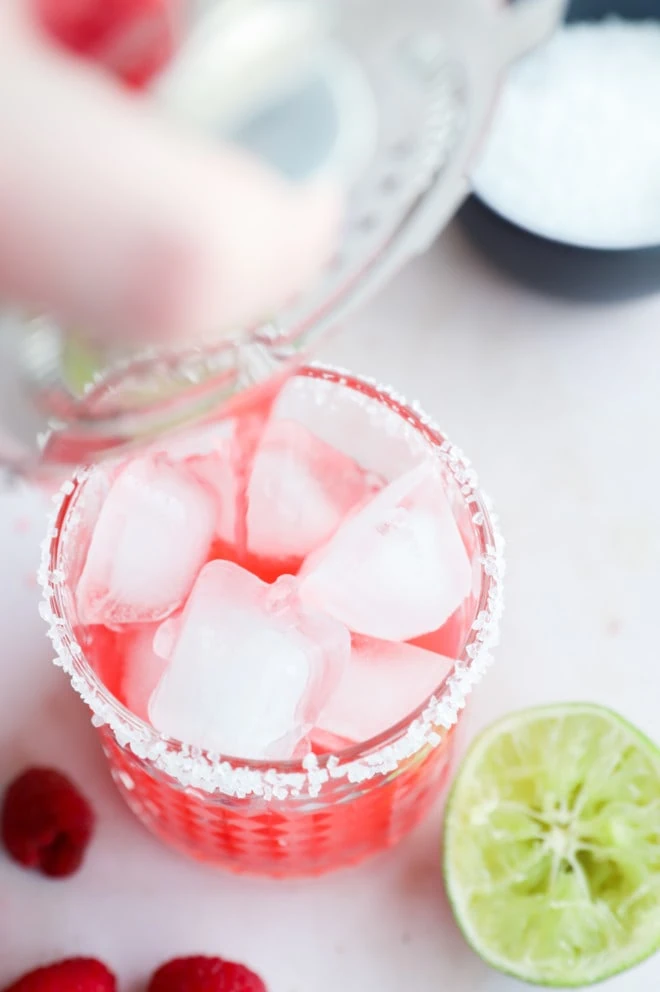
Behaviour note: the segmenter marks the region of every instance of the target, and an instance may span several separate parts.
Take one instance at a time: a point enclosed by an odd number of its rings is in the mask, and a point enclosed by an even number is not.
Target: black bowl
[[[660,290],[660,245],[621,249],[593,248],[549,238],[510,220],[489,205],[483,194],[472,193],[459,212],[459,220],[472,242],[500,268],[532,288],[547,293],[581,301],[607,301],[633,298]],[[566,22],[592,21],[615,15],[631,20],[660,19],[660,0],[574,0],[568,5]]]

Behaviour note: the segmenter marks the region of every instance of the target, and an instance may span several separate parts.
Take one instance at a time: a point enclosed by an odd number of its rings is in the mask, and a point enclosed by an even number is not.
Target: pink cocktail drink
[[[501,560],[493,522],[469,464],[423,416],[375,385],[333,370],[314,367],[298,371],[271,404],[271,397],[125,461],[84,473],[66,487],[44,559],[45,612],[60,661],[91,708],[116,783],[130,807],[156,835],[189,855],[236,870],[281,875],[315,874],[349,864],[397,842],[428,811],[448,775],[452,730],[468,693],[489,660],[501,608]]]

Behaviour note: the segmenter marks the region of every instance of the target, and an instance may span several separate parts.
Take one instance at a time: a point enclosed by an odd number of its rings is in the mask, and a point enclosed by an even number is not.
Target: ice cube
[[[123,651],[123,668],[120,689],[120,694],[123,702],[134,714],[144,721],[148,721],[148,706],[149,700],[164,673],[168,662],[154,652],[153,646],[154,636],[158,628],[156,624],[142,626],[135,631],[121,636]]]
[[[236,538],[236,522],[238,495],[238,482],[235,467],[236,420],[228,418],[218,422],[184,432],[154,446],[153,450],[165,454],[170,462],[181,463],[199,481],[205,486],[214,499],[217,515],[216,536],[226,544],[233,545]]]
[[[213,498],[216,510],[216,520],[215,533],[217,538],[232,546],[236,540],[237,509],[239,494],[239,484],[234,468],[231,452],[231,447],[228,443],[207,456],[196,456],[188,460],[187,464],[192,474],[205,486]]]
[[[216,512],[212,495],[181,466],[175,468],[159,457],[132,460],[118,475],[103,504],[94,528],[76,594],[79,619],[84,623],[101,623],[112,626],[130,623],[148,623],[165,618],[183,602],[208,554],[214,535]]]
[[[337,741],[344,745],[365,741],[386,731],[416,709],[436,690],[453,666],[452,659],[403,643],[396,643],[357,636],[353,638],[350,660],[339,685],[323,709],[310,735],[312,746],[319,750],[337,750]]]
[[[189,458],[211,454],[224,444],[231,441],[235,435],[236,429],[236,421],[232,418],[227,418],[208,424],[198,425],[168,435],[163,439],[159,439],[149,446],[148,451],[156,455],[166,456],[169,461],[184,461]]]
[[[300,560],[329,539],[347,513],[381,485],[373,475],[367,475],[356,462],[317,437],[300,424],[290,420],[273,420],[269,424],[256,455],[248,490],[247,530],[249,551],[257,556],[283,561]]]
[[[402,413],[392,408],[373,389],[356,389],[341,382],[301,375],[297,375],[290,378],[278,396],[274,411],[278,417],[302,423],[320,439],[359,464],[362,468],[390,481],[416,465],[429,454],[430,444],[418,428],[408,421]]]
[[[307,559],[300,574],[300,596],[304,602],[337,618],[354,632],[389,640],[408,640],[439,628],[469,593],[471,585],[471,566],[446,494],[442,471],[436,462],[427,460],[391,483],[344,521],[329,542]]]
[[[168,656],[169,664],[149,704],[150,722],[161,732],[192,745],[245,759],[291,759],[341,677],[350,653],[350,635],[340,622],[303,608],[297,599],[295,578],[286,575],[270,586],[232,562],[215,560],[203,567],[181,615],[162,624],[154,642],[155,651]]]

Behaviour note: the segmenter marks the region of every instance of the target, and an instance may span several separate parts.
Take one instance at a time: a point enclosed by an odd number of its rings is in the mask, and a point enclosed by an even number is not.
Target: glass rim
[[[75,690],[91,710],[93,726],[109,728],[121,748],[129,747],[137,757],[148,761],[158,771],[175,779],[181,786],[238,798],[254,796],[267,800],[301,796],[316,797],[327,781],[344,779],[356,784],[390,773],[425,746],[436,747],[444,740],[438,729],[448,730],[455,724],[473,686],[480,680],[492,660],[491,651],[497,644],[503,603],[504,545],[489,499],[479,487],[477,477],[468,460],[421,409],[372,379],[332,366],[315,363],[298,368],[293,375],[330,381],[385,403],[422,435],[433,448],[456,483],[471,518],[478,544],[477,551],[481,577],[476,613],[460,653],[448,675],[418,707],[378,735],[326,756],[309,753],[305,758],[285,761],[249,760],[209,752],[163,735],[131,712],[110,692],[90,665],[66,615],[62,592],[67,578],[60,565],[60,543],[67,514],[76,494],[99,466],[79,469],[53,497],[54,509],[42,547],[39,582],[43,596],[39,609],[56,653],[54,663],[65,670]]]

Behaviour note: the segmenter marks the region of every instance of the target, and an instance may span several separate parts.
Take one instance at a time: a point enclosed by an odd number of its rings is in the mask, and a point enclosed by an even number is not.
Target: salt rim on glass
[[[39,610],[48,627],[48,636],[57,654],[53,661],[68,674],[71,684],[91,710],[94,727],[108,726],[121,748],[129,747],[138,758],[149,761],[155,769],[176,780],[181,786],[240,799],[254,796],[269,801],[302,796],[317,797],[326,781],[343,779],[356,784],[390,773],[424,747],[435,748],[444,740],[437,730],[454,726],[473,686],[480,681],[492,660],[492,650],[499,640],[499,624],[503,607],[504,543],[489,499],[479,487],[477,476],[469,462],[415,402],[409,403],[390,389],[367,377],[356,376],[344,369],[313,363],[311,367],[319,378],[348,386],[347,377],[376,391],[397,406],[397,412],[433,440],[439,457],[457,484],[469,510],[479,541],[479,559],[484,577],[476,615],[460,657],[438,689],[413,713],[375,738],[327,756],[308,755],[301,761],[282,761],[277,768],[264,761],[241,762],[164,737],[125,708],[106,688],[89,665],[62,610],[61,591],[65,576],[57,561],[58,540],[72,494],[94,470],[82,468],[52,497],[55,507],[43,542],[38,579],[44,597]]]

